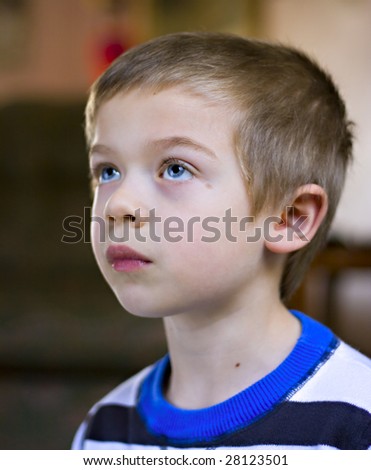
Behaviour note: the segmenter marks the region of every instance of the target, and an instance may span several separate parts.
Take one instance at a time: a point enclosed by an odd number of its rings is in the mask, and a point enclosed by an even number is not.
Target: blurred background
[[[292,304],[328,324],[344,339],[366,354],[371,355],[371,134],[369,127],[371,120],[371,0],[111,0],[0,0],[0,151],[2,219],[0,241],[1,282],[0,287],[0,449],[68,449],[75,430],[93,403],[130,375],[165,353],[164,338],[160,321],[134,318],[123,312],[95,266],[88,238],[75,243],[62,243],[64,218],[73,215],[80,229],[87,229],[90,202],[87,161],[83,133],[83,110],[89,85],[115,57],[133,45],[165,33],[184,30],[208,30],[229,32],[296,45],[313,55],[332,73],[348,105],[350,116],[356,123],[355,163],[350,173],[328,246],[318,257]]]

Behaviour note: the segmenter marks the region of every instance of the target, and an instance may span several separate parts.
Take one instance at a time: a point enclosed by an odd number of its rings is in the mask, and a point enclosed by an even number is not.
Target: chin
[[[163,318],[168,315],[161,309],[155,309],[153,305],[146,302],[142,302],[137,300],[132,302],[127,298],[123,298],[119,295],[116,296],[119,302],[125,311],[135,316],[145,318]]]

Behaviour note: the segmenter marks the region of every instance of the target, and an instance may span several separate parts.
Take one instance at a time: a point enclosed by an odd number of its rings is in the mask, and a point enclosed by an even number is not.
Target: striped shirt
[[[371,449],[371,360],[367,358],[340,340],[325,326],[297,311],[291,311],[302,323],[301,335],[294,348],[288,356],[277,368],[257,382],[228,400],[208,408],[193,410],[179,409],[167,402],[163,394],[163,385],[169,373],[170,361],[168,355],[123,383],[95,405],[76,433],[72,449],[79,449],[183,449],[294,449]]]

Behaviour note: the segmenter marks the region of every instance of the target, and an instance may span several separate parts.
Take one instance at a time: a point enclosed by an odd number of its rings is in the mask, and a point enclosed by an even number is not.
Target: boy
[[[371,447],[371,361],[339,340],[331,331],[298,311],[287,311],[283,302],[292,294],[314,254],[326,236],[337,205],[351,153],[351,136],[343,102],[330,78],[303,54],[292,49],[226,35],[209,33],[181,33],[155,39],[122,55],[93,85],[85,116],[94,194],[92,233],[93,250],[101,271],[123,307],[136,316],[163,318],[170,354],[127,381],[95,405],[75,436],[73,449],[136,449],[181,448],[367,449]]]

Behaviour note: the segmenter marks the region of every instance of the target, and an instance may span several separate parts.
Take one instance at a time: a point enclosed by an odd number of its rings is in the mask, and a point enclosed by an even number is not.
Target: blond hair
[[[281,280],[280,292],[282,300],[287,300],[298,286],[313,256],[325,240],[343,188],[347,166],[352,156],[352,137],[344,103],[330,77],[308,56],[294,48],[247,39],[232,35],[213,33],[177,33],[153,39],[130,50],[118,58],[92,86],[86,110],[86,134],[88,143],[92,137],[97,112],[101,104],[117,94],[137,88],[160,90],[179,85],[192,92],[231,106],[235,123],[235,146],[253,203],[256,214],[268,207],[289,204],[294,191],[301,185],[313,183],[321,186],[327,192],[329,205],[326,217],[313,240],[304,248],[288,256]]]

